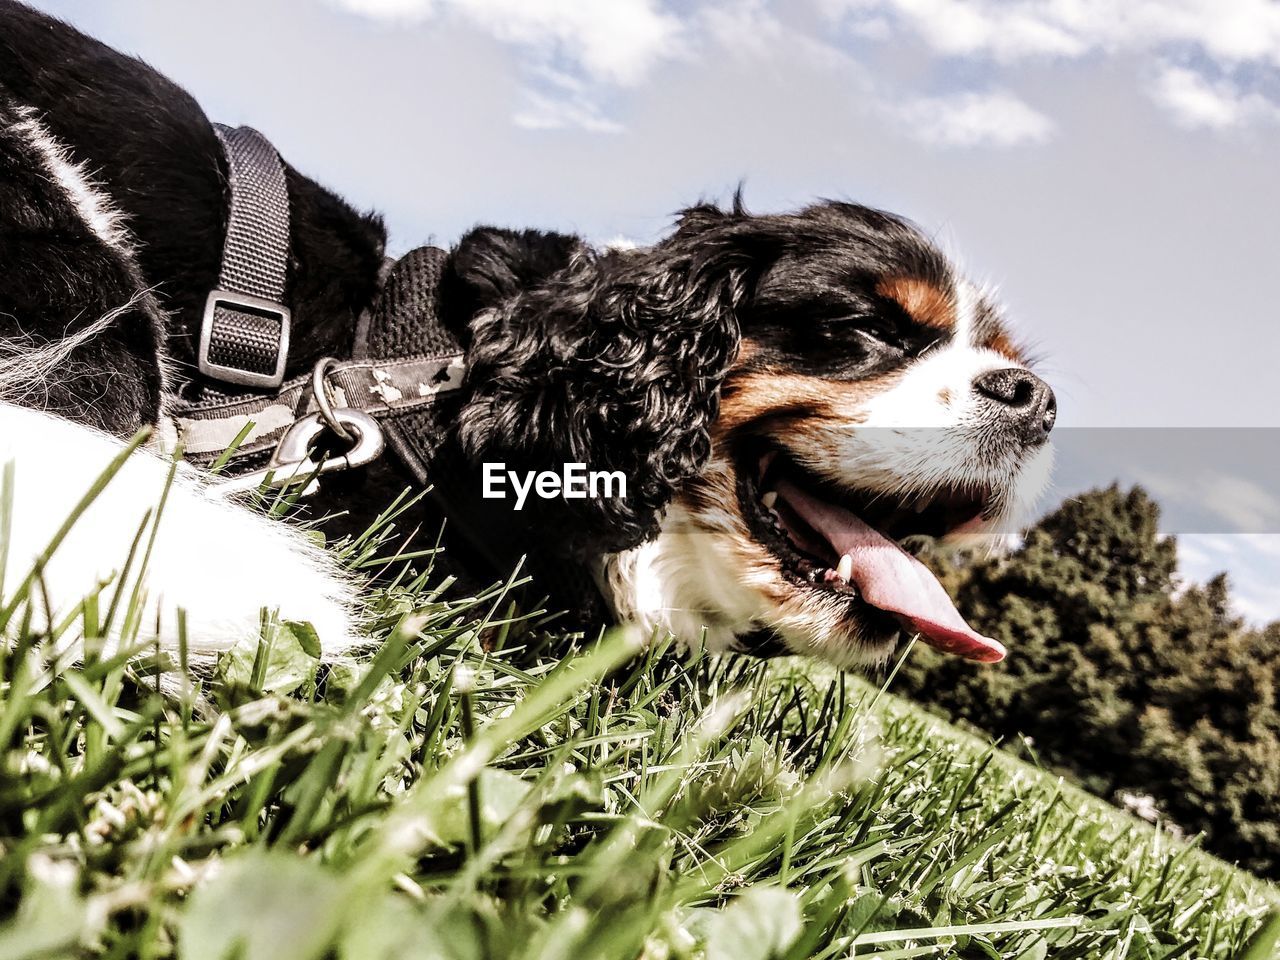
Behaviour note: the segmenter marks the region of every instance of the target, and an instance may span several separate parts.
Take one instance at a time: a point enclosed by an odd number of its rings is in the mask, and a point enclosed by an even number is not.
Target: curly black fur
[[[656,535],[660,516],[681,484],[702,468],[710,452],[710,427],[717,414],[719,386],[735,357],[740,337],[737,313],[776,248],[772,238],[755,229],[739,208],[729,214],[704,205],[685,212],[674,235],[648,250],[595,252],[577,245],[565,265],[528,287],[522,282],[570,248],[564,237],[544,240],[555,249],[530,257],[530,236],[491,231],[474,232],[459,247],[454,258],[460,281],[469,284],[478,309],[470,323],[469,398],[459,421],[463,447],[473,462],[501,461],[514,471],[558,470],[565,462],[581,462],[593,470],[622,471],[629,480],[626,499],[540,500],[526,504],[526,523],[539,532],[543,546],[565,553],[594,555],[626,549]]]
[[[532,229],[519,230],[485,226],[475,228],[464,235],[451,251],[440,284],[441,321],[465,346],[470,340],[470,321],[483,310],[510,300],[522,292],[538,285],[569,265],[573,256],[586,251],[584,242],[576,236]]]

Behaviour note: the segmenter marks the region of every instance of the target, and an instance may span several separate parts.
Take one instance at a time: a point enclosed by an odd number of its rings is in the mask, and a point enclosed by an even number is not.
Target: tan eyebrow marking
[[[992,335],[987,338],[983,346],[1004,356],[1017,363],[1027,363],[1025,353],[1009,336],[1003,329],[997,329]]]
[[[918,323],[935,329],[954,330],[956,323],[956,306],[952,294],[936,285],[923,279],[906,276],[884,278],[876,286],[877,293],[896,302]]]
[[[724,383],[715,431],[717,436],[770,418],[794,426],[806,422],[856,423],[862,419],[861,409],[868,400],[891,385],[900,375],[900,370],[857,381],[834,380],[786,371],[777,367],[731,373]]]

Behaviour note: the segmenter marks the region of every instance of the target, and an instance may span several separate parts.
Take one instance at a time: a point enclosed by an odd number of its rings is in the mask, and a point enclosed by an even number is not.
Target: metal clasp
[[[283,383],[290,340],[291,312],[284,305],[267,299],[224,289],[215,289],[206,298],[198,344],[198,368],[205,376],[228,383],[257,388],[277,388]],[[274,341],[275,351],[270,372],[259,372],[215,361],[216,341],[221,336],[234,340],[244,331],[237,328],[247,322],[257,326],[265,323],[267,327],[262,331],[268,340]],[[218,308],[222,308],[228,330],[218,330]]]
[[[376,460],[386,447],[383,432],[374,418],[357,409],[339,407],[327,411],[327,415],[317,412],[306,415],[294,423],[282,437],[267,465],[261,469],[220,481],[216,485],[222,490],[233,493],[256,490],[261,487],[284,488],[299,484],[307,484],[301,494],[306,497],[316,490],[316,477],[322,474],[362,467]],[[313,453],[316,443],[326,431],[337,432],[326,422],[327,418],[337,421],[355,438],[345,453],[318,462]]]

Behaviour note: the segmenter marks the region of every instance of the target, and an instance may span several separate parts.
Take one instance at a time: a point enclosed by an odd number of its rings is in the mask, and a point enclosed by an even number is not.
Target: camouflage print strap
[[[219,458],[241,436],[231,461],[251,460],[253,456],[274,449],[282,436],[297,420],[318,409],[312,390],[312,375],[308,374],[285,383],[277,393],[176,410],[173,419],[186,460],[205,467]],[[357,409],[381,419],[436,403],[438,396],[460,389],[465,368],[460,352],[393,360],[350,360],[335,362],[327,377],[336,407]]]

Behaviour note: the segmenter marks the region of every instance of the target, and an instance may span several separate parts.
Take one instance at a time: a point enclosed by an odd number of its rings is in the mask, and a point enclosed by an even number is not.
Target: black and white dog
[[[599,251],[567,235],[477,228],[433,263],[429,337],[455,345],[466,374],[447,401],[391,427],[402,443],[370,467],[321,479],[317,513],[343,509],[333,529],[358,529],[403,487],[430,481],[438,490],[415,519],[429,529],[448,515],[448,562],[473,581],[501,578],[522,554],[547,592],[591,619],[614,616],[721,650],[812,653],[840,664],[884,660],[904,630],[969,659],[999,660],[1004,649],[968,628],[934,577],[898,543],[917,534],[952,540],[1013,525],[1044,483],[1055,400],[1006,331],[999,308],[918,231],[897,217],[850,203],[824,202],[793,214],[754,216],[735,206],[689,208],[666,239],[647,249]],[[96,473],[142,425],[169,439],[187,397],[202,387],[195,354],[206,297],[217,282],[229,207],[228,160],[211,124],[189,95],[145,65],[13,0],[0,3],[0,460],[16,461],[15,521],[7,541],[9,580],[33,563]],[[261,607],[313,623],[331,654],[359,642],[354,587],[300,534],[231,502],[194,471],[181,472],[151,551],[149,594],[163,641],[173,640],[172,608],[186,609],[194,651],[215,652],[257,632]],[[290,220],[286,297],[294,320],[285,378],[304,377],[323,358],[370,351],[387,360],[424,349],[414,323],[380,309],[398,280],[383,262],[383,226],[285,164]],[[162,454],[140,451],[98,500],[43,569],[54,607],[72,605],[118,568],[141,515],[155,504],[169,467]],[[562,472],[568,463],[626,480],[626,496],[492,498],[492,479]]]

